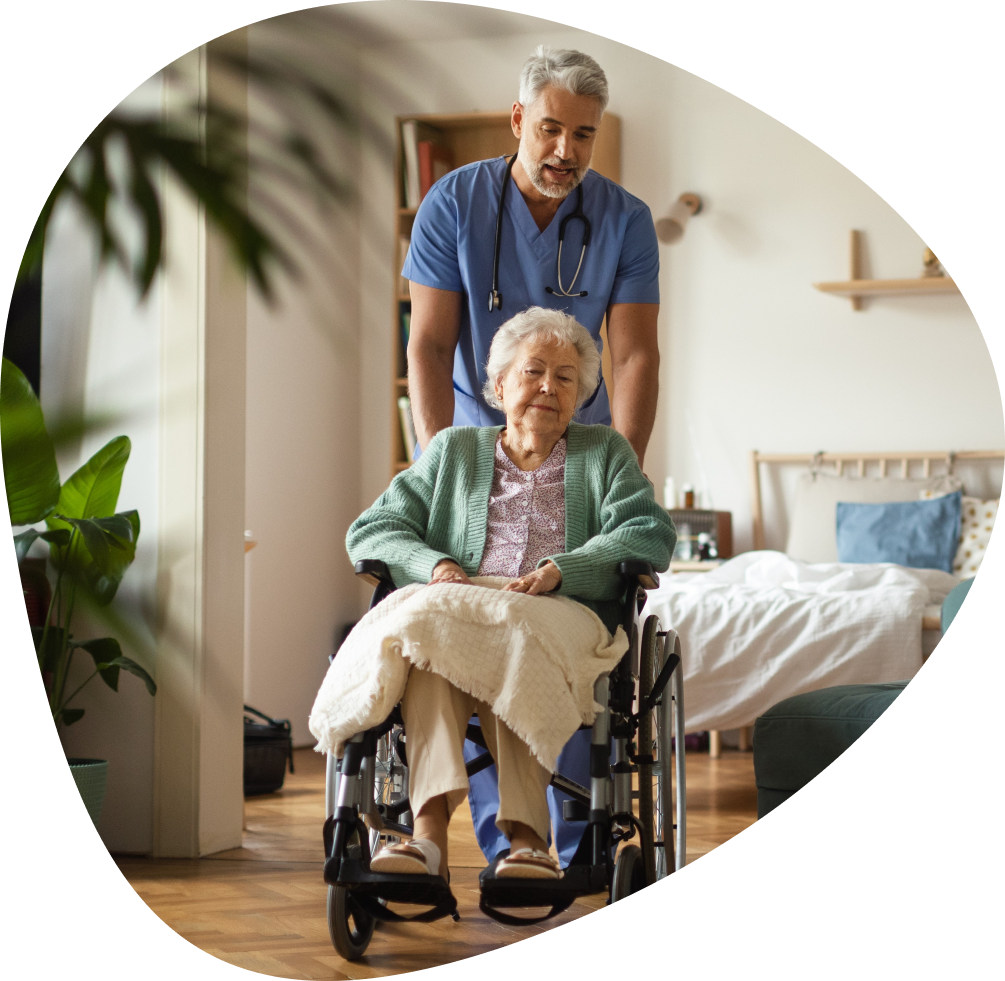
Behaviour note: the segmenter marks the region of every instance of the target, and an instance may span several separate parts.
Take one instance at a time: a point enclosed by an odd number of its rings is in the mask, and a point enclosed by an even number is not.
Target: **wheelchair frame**
[[[500,854],[479,876],[482,912],[500,922],[516,925],[537,923],[563,912],[577,897],[607,891],[612,903],[684,866],[686,859],[686,786],[684,740],[683,681],[680,642],[675,630],[661,630],[657,616],[648,616],[640,636],[638,624],[647,589],[657,588],[659,580],[649,563],[635,561],[618,565],[626,587],[622,620],[630,648],[611,672],[599,677],[594,686],[595,702],[606,707],[596,717],[591,729],[590,786],[586,788],[556,773],[550,784],[569,798],[562,807],[565,820],[587,822],[577,852],[559,880],[496,877],[495,865],[507,852]],[[459,920],[456,901],[444,876],[372,873],[368,862],[383,841],[411,838],[407,756],[399,707],[382,724],[351,738],[340,761],[327,754],[324,879],[328,885],[328,923],[333,946],[350,961],[364,954],[377,921],[430,921],[449,915]],[[370,609],[396,588],[383,561],[367,560],[356,563],[356,573],[375,586]],[[493,764],[479,726],[468,724],[467,738],[486,751],[465,766],[469,777]],[[408,918],[387,908],[388,902],[428,907]],[[543,916],[512,916],[505,909],[550,907]],[[676,761],[676,823],[671,819],[673,793],[670,759]],[[648,732],[651,745],[635,747],[635,734]],[[626,845],[613,857],[617,845],[638,836],[640,845]],[[639,791],[632,791],[632,773],[639,772]],[[632,800],[640,800],[639,818],[633,813]],[[656,779],[655,795],[643,792]]]

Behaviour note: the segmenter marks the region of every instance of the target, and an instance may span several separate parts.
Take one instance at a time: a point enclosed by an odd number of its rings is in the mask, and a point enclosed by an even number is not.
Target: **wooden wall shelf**
[[[959,293],[959,289],[953,280],[947,277],[928,277],[930,278],[877,280],[861,279],[838,282],[828,282],[812,284],[820,291],[844,297],[864,297],[890,295],[938,294]]]
[[[902,295],[927,295],[960,293],[959,289],[953,280],[946,276],[926,276],[915,279],[864,279],[861,274],[861,232],[853,229],[850,233],[850,277],[848,281],[813,283],[814,287],[822,292],[851,299],[852,310],[861,311],[863,298]],[[936,263],[934,255],[928,253]]]

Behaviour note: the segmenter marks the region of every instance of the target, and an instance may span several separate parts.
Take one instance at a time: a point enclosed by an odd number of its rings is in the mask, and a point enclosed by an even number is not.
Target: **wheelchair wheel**
[[[330,938],[335,949],[343,958],[349,961],[355,960],[362,956],[367,948],[373,935],[376,921],[352,902],[345,886],[328,885],[327,918]],[[347,847],[349,857],[358,857],[361,848],[358,832],[354,831]]]
[[[646,886],[647,882],[642,850],[636,845],[625,845],[619,852],[616,859],[613,880],[611,890],[611,902],[617,902],[629,895],[640,891]]]
[[[665,842],[664,813],[669,814],[669,804],[664,808],[664,796],[661,792],[663,763],[660,752],[658,707],[640,717],[637,736],[639,756],[650,755],[655,758],[655,764],[640,762],[638,766],[639,796],[639,820],[645,832],[642,836],[641,862],[645,871],[646,883],[652,883],[666,875],[665,848],[654,843]],[[658,616],[650,615],[644,623],[639,654],[639,703],[649,696],[662,664],[662,640],[659,636],[660,624]],[[659,779],[655,795],[653,784],[654,774]]]
[[[363,956],[374,933],[375,920],[367,914],[358,909],[350,900],[347,888],[340,886],[328,885],[327,915],[330,938],[337,953],[348,961],[353,961]]]

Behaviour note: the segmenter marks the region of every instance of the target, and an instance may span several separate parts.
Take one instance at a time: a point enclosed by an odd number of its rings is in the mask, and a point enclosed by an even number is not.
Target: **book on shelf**
[[[431,141],[425,140],[417,142],[417,150],[420,182],[419,191],[419,202],[424,198],[434,183],[453,169],[453,155],[449,149],[438,145]]]
[[[413,209],[418,207],[420,199],[420,185],[418,151],[418,123],[414,120],[406,120],[401,123],[401,135],[403,155],[404,199],[406,208]]]
[[[409,282],[405,277],[399,274],[404,267],[410,243],[409,237],[405,235],[400,235],[398,242],[398,259],[399,281],[398,291],[399,295],[404,297],[410,295]]]
[[[406,353],[406,374],[407,372],[407,350],[410,333],[410,310],[403,308],[400,312],[400,328],[402,348]]]
[[[413,458],[417,440],[410,405],[410,400],[408,396],[400,396],[397,401],[402,430],[402,434],[406,451],[406,458],[409,463]]]
[[[402,200],[406,208],[416,210],[425,194],[435,181],[453,168],[453,158],[450,150],[442,145],[443,134],[437,128],[417,120],[403,120],[401,124],[402,164]]]

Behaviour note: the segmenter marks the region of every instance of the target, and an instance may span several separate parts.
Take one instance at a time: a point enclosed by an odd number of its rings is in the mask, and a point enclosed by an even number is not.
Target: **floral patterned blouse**
[[[564,435],[558,441],[549,456],[535,471],[522,471],[507,455],[499,438],[496,442],[493,481],[489,498],[487,535],[484,553],[477,574],[481,576],[501,576],[516,578],[533,571],[543,557],[565,552],[565,522],[564,477],[567,443]]]

